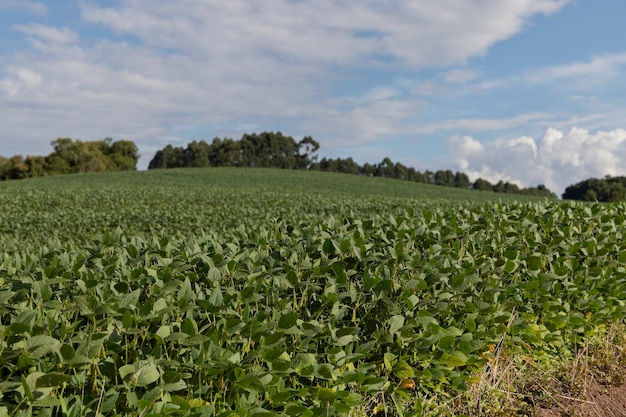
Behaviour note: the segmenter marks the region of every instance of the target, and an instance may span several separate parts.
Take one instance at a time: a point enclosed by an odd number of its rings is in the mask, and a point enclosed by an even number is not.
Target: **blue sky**
[[[568,185],[590,177],[626,174],[626,55],[626,45],[622,31],[626,2],[619,0],[441,0],[381,1],[315,0],[182,0],[175,2],[161,0],[73,1],[0,0],[0,155],[45,155],[51,151],[50,142],[60,136],[92,141],[107,137],[135,140],[142,155],[139,166],[144,169],[156,151],[167,144],[184,145],[189,141],[219,137],[240,138],[244,132],[281,131],[298,139],[309,134],[321,143],[321,157],[352,157],[359,162],[379,163],[385,156],[421,170],[453,169],[495,182],[501,179],[529,187],[542,183],[559,194]]]

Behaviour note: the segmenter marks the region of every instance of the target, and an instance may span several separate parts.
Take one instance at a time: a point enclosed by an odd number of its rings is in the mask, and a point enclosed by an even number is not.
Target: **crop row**
[[[244,224],[220,234],[199,231],[185,238],[129,236],[119,229],[85,245],[65,244],[4,254],[0,266],[0,415],[26,416],[31,415],[219,415],[346,415],[354,410],[386,407],[389,413],[421,415],[430,411],[432,397],[451,398],[468,389],[490,358],[495,345],[536,358],[547,353],[560,354],[576,349],[581,340],[609,322],[623,320],[626,300],[626,255],[624,206],[543,204],[503,204],[398,210],[389,215],[328,217],[315,223],[282,220],[258,225]]]

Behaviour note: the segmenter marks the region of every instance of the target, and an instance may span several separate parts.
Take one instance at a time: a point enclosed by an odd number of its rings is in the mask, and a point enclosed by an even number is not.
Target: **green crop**
[[[623,321],[626,303],[625,205],[587,205],[526,199],[526,202],[468,202],[420,198],[421,187],[367,192],[343,177],[227,169],[49,178],[4,188],[0,261],[0,415],[324,416],[370,414],[375,410],[389,415],[436,415],[434,398],[449,402],[469,387],[493,358],[492,349],[538,358],[574,351],[583,340],[610,322]]]

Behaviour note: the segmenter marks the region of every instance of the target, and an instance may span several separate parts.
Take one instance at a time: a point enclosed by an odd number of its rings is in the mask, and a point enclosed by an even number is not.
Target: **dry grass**
[[[422,404],[425,411],[421,416],[517,417],[521,416],[550,417],[626,417],[626,324],[616,323],[608,326],[597,334],[587,339],[568,357],[533,357],[532,352],[520,353],[511,353],[506,334],[493,346],[489,359],[480,375],[475,376],[476,382],[470,385],[469,391],[453,398],[440,396],[430,398]],[[391,398],[383,391],[368,398],[365,405],[350,414],[354,417],[372,416],[383,417],[396,416]]]
[[[458,406],[455,413],[479,417],[540,416],[544,417],[569,416],[626,416],[626,387],[624,379],[626,368],[626,326],[622,323],[617,323],[607,327],[605,331],[587,339],[571,357],[538,362],[532,356],[523,354],[511,355],[506,352],[504,336],[496,346],[493,356],[483,371],[478,382],[471,387],[466,403]]]

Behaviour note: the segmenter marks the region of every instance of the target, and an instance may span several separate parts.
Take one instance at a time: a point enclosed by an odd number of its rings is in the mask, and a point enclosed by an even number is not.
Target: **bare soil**
[[[589,382],[586,388],[586,393],[583,398],[577,398],[559,395],[552,397],[555,404],[547,408],[537,407],[535,411],[535,417],[626,417],[626,383],[616,387],[606,386],[593,382]]]

